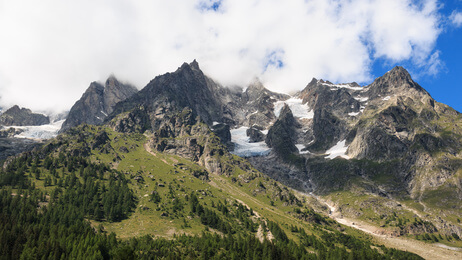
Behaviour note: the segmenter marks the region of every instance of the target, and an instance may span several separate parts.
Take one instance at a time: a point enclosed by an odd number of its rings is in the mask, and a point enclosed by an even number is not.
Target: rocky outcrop
[[[268,147],[273,148],[274,152],[283,158],[288,159],[290,155],[297,152],[298,150],[294,142],[295,133],[295,129],[298,125],[293,116],[292,112],[286,104],[282,109],[278,119],[274,124],[269,130],[267,135],[265,141]]]
[[[147,130],[151,128],[151,120],[149,115],[144,107],[140,106],[135,108],[131,111],[126,113],[122,113],[108,123],[111,128],[116,131],[126,133],[143,133]]]
[[[131,85],[120,83],[113,75],[106,80],[105,86],[97,82],[92,82],[89,87],[79,100],[74,105],[71,109],[65,121],[62,126],[61,131],[64,131],[72,127],[85,123],[95,125],[101,125],[110,113],[112,113],[115,106],[118,102],[122,101],[136,93],[137,89]]]
[[[229,125],[225,124],[217,124],[213,126],[212,125],[212,130],[215,135],[218,136],[223,144],[226,145],[230,151],[234,150],[234,143],[232,143],[232,139]]]
[[[149,144],[154,150],[169,154],[174,154],[188,159],[198,163],[206,169],[209,174],[229,175],[233,173],[235,167],[238,167],[247,172],[253,173],[254,171],[247,162],[235,159],[232,155],[227,152],[227,148],[223,145],[222,140],[211,131],[207,125],[199,120],[199,117],[194,117],[193,110],[186,108],[180,112],[173,114],[167,115],[157,122],[159,127],[154,132]]]
[[[14,136],[19,134],[23,132],[23,130],[21,129],[19,129],[11,127],[9,128],[8,128],[0,130],[0,138],[13,138]]]
[[[249,143],[261,142],[264,141],[266,136],[261,131],[261,127],[260,129],[257,127],[253,126],[246,130],[246,134],[249,138]]]
[[[51,123],[49,117],[42,114],[38,114],[34,113],[29,109],[25,108],[20,108],[19,106],[15,105],[4,112],[4,113],[0,115],[0,125],[7,126],[35,126],[42,125]]]
[[[273,122],[277,119],[274,113],[274,103],[279,100],[285,100],[289,98],[289,96],[284,94],[277,93],[270,91],[264,87],[262,83],[256,78],[246,89],[242,95],[242,99],[241,104],[245,117],[241,120],[240,125],[243,125],[251,127],[255,125],[266,128]]]

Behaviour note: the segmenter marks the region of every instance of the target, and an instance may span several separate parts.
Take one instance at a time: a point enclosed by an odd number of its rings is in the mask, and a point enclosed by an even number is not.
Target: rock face
[[[458,200],[462,199],[460,172],[462,157],[462,115],[449,107],[435,101],[423,88],[413,81],[408,72],[401,67],[396,67],[369,85],[362,87],[355,83],[335,84],[326,81],[314,79],[300,92],[295,95],[313,112],[312,118],[288,117],[287,108],[283,109],[280,116],[269,129],[265,142],[274,149],[269,156],[250,158],[253,165],[263,172],[291,186],[321,193],[327,193],[333,190],[363,187],[368,192],[383,196],[400,197],[407,196],[424,203],[432,203],[430,199],[440,192]],[[456,205],[455,200],[441,199],[439,203],[445,207],[460,210],[462,205]],[[284,159],[288,154],[292,154],[290,160]],[[294,149],[294,143],[299,150]],[[305,161],[300,165],[300,159]]]
[[[258,128],[253,126],[253,127],[250,128],[246,130],[246,134],[249,138],[249,143],[252,143],[264,141],[266,137]]]
[[[25,108],[21,108],[16,105],[7,110],[2,114],[0,116],[0,125],[7,126],[36,126],[40,125],[49,124],[50,120],[48,116],[41,114],[32,113],[30,109]]]
[[[147,110],[150,115],[153,115],[153,119],[161,119],[165,115],[180,112],[186,107],[191,108],[194,117],[199,116],[201,120],[210,125],[215,121],[221,119],[223,112],[220,100],[217,96],[219,94],[212,90],[216,88],[216,84],[205,76],[200,69],[196,61],[189,64],[185,63],[176,71],[159,76],[152,80],[145,88],[126,100],[117,104],[114,110],[113,116],[121,113],[130,111],[141,105]],[[158,123],[154,120],[151,125],[152,129],[156,127]]]
[[[106,82],[104,86],[96,82],[92,82],[89,87],[79,100],[74,104],[69,113],[65,122],[63,123],[61,131],[64,131],[70,128],[84,123],[96,125],[102,124],[107,117],[113,110],[117,103],[124,100],[137,92],[136,88],[130,85],[120,83],[113,75],[106,80]]]
[[[272,92],[266,89],[261,82],[256,78],[246,89],[242,96],[241,106],[244,114],[246,115],[245,118],[241,119],[240,125],[245,125],[250,127],[254,126],[258,126],[263,128],[267,128],[272,121],[273,123],[276,119],[276,115],[274,113],[274,103],[279,100],[285,100],[289,98],[289,96],[283,94]]]
[[[295,129],[298,125],[294,118],[289,106],[285,105],[280,113],[279,117],[271,128],[270,128],[265,140],[266,144],[273,149],[274,152],[284,159],[288,158],[291,154],[296,153],[298,150],[295,144],[295,139],[294,141],[295,133]]]
[[[239,126],[243,125],[248,126],[257,125],[266,127],[277,118],[274,114],[274,102],[281,99],[287,99],[289,96],[272,92],[264,88],[262,84],[257,80],[250,84],[244,92],[241,87],[227,88],[222,86],[205,75],[200,69],[198,64],[195,60],[189,64],[185,63],[174,72],[165,74],[157,77],[138,93],[117,105],[114,112],[111,116],[112,118],[121,113],[130,111],[141,105],[145,108],[151,116],[151,128],[157,128],[156,118],[159,119],[170,113],[176,113],[187,107],[191,108],[194,117],[199,116],[201,120],[210,126],[215,122],[227,124],[231,127]]]
[[[24,138],[18,138],[0,137],[0,161],[3,160],[7,159],[8,157],[17,155],[23,152],[30,151],[37,147],[39,147],[44,144],[43,143],[28,139]]]
[[[236,149],[258,149],[269,152],[248,159],[254,166],[266,174],[295,188],[320,193],[352,188],[386,197],[403,197],[430,203],[435,193],[442,192],[454,198],[462,199],[460,172],[462,157],[462,116],[452,109],[435,101],[424,89],[414,82],[408,72],[401,67],[396,67],[369,85],[362,87],[355,83],[335,84],[328,81],[313,79],[303,90],[291,97],[269,91],[257,80],[248,85],[244,91],[241,87],[225,88],[208,77],[201,71],[197,62],[185,63],[174,72],[156,77],[142,90],[116,105],[112,113],[106,120],[109,126],[118,131],[142,133],[152,135],[148,143],[153,150],[178,155],[200,163],[211,173],[227,172],[227,162],[233,160],[223,151],[233,149],[233,137],[236,142]],[[449,199],[445,205],[457,209],[462,208]],[[241,127],[245,127],[248,140],[242,134]]]
[[[247,171],[252,172],[249,164],[242,161],[236,161],[230,154],[226,152],[227,148],[222,144],[223,140],[214,135],[206,124],[198,120],[198,117],[195,118],[192,110],[188,108],[184,108],[181,112],[164,116],[159,122],[159,127],[154,131],[153,135],[148,144],[154,150],[165,153],[178,155],[198,163],[203,166],[211,174],[228,175],[232,173],[235,166]]]

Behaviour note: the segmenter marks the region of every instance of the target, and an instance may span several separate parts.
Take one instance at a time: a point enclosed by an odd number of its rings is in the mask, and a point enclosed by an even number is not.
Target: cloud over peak
[[[338,82],[366,82],[372,79],[371,66],[377,59],[382,59],[391,64],[408,61],[425,70],[431,68],[429,73],[435,73],[440,62],[435,45],[440,32],[440,19],[437,0],[412,1],[408,0],[289,0],[285,1],[267,0],[126,1],[122,0],[112,1],[30,1],[4,1],[0,8],[0,31],[2,38],[0,45],[0,94],[6,103],[34,104],[35,108],[46,109],[50,107],[69,108],[79,97],[91,81],[98,80],[102,81],[111,73],[140,87],[145,85],[155,76],[173,70],[185,61],[197,59],[205,73],[226,85],[245,85],[257,75],[272,90],[285,92],[303,88],[312,77],[323,78]],[[50,99],[43,96],[52,97],[56,104],[50,104]],[[34,93],[26,98],[22,93]]]

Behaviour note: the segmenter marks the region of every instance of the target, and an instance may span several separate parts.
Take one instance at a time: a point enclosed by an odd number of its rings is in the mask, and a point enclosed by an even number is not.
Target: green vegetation
[[[71,258],[82,259],[179,258],[230,259],[252,258],[257,259],[378,259],[420,259],[415,255],[374,245],[369,241],[351,234],[349,230],[341,231],[338,224],[317,213],[297,197],[287,187],[265,177],[249,166],[243,159],[230,155],[224,158],[228,166],[237,164],[225,175],[210,174],[199,164],[177,156],[149,151],[145,146],[148,138],[139,134],[121,134],[104,127],[82,126],[48,143],[41,149],[8,161],[7,166],[0,171],[0,224],[0,254],[4,259]]]

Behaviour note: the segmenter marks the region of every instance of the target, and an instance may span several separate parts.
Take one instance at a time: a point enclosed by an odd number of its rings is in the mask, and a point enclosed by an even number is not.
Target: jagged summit
[[[349,213],[359,216],[364,208],[370,208],[384,198],[397,198],[418,203],[422,200],[426,208],[439,208],[431,204],[437,201],[446,214],[459,216],[461,208],[460,168],[462,160],[461,115],[434,101],[426,91],[413,81],[411,76],[403,67],[396,67],[363,88],[355,83],[340,84],[313,78],[302,91],[293,96],[271,92],[257,79],[250,83],[244,91],[239,86],[233,89],[221,86],[202,72],[199,63],[195,60],[181,65],[176,71],[155,77],[139,92],[127,85],[122,84],[113,75],[107,79],[104,85],[93,81],[82,97],[74,106],[67,120],[68,124],[108,124],[104,127],[83,126],[63,134],[76,141],[77,146],[68,148],[71,153],[85,156],[100,151],[105,153],[104,159],[111,159],[114,167],[124,166],[117,161],[133,158],[121,155],[139,149],[141,156],[160,155],[158,160],[168,154],[182,157],[181,166],[185,161],[196,163],[213,176],[246,172],[251,168],[246,167],[236,172],[232,170],[236,164],[242,165],[243,160],[229,154],[227,149],[235,155],[244,157],[263,173],[294,188],[309,192],[342,196],[347,192],[358,192],[363,198],[373,194],[375,200],[364,204],[354,202],[349,205],[335,204],[340,211],[347,206],[362,206],[357,210]],[[235,178],[240,182],[252,184],[252,197],[258,197],[261,192],[269,188],[249,178]],[[448,225],[438,219],[436,228],[462,236],[462,227]],[[88,140],[95,143],[86,150],[78,150],[86,133],[96,135]],[[412,225],[396,231],[402,235],[411,234],[418,223]],[[177,170],[184,168],[175,163],[168,176],[178,180]],[[141,133],[135,142],[127,142],[128,133]],[[188,166],[192,175],[202,177],[202,173]],[[150,175],[157,175],[159,170],[149,167]],[[123,137],[113,141],[111,146],[109,141],[115,135]],[[137,158],[143,165],[149,161]],[[374,212],[385,207],[376,206]],[[207,178],[202,178],[202,184],[206,184]],[[386,208],[395,207],[387,202]],[[260,176],[252,173],[249,177]],[[379,222],[386,220],[380,216]],[[277,196],[267,198],[274,200]]]
[[[195,58],[189,65],[190,67],[196,70],[200,70],[199,64],[196,60]]]
[[[264,85],[263,84],[259,78],[258,77],[254,77],[256,78],[253,78],[251,82],[249,84],[246,90],[251,89],[257,90],[261,90],[265,89]]]
[[[153,113],[159,115],[181,111],[186,107],[191,108],[194,116],[200,116],[203,121],[209,124],[217,120],[221,117],[221,105],[214,91],[216,83],[212,80],[206,77],[200,69],[196,60],[190,63],[185,63],[174,72],[158,76],[153,79],[141,90],[130,98],[119,104],[115,107],[115,111],[111,117],[126,111],[130,111],[141,105],[145,107],[149,113]]]
[[[374,82],[368,86],[368,95],[372,98],[385,95],[407,95],[411,97],[416,95],[420,96],[423,95],[430,96],[429,93],[413,80],[411,76],[407,70],[400,66],[396,66],[391,70],[386,73],[382,76],[374,80]]]
[[[66,120],[62,126],[61,131],[63,131],[83,123],[98,125],[103,123],[105,119],[113,110],[115,104],[131,96],[138,91],[134,86],[120,83],[115,76],[111,75],[106,81],[104,86],[97,82],[92,82],[79,100],[74,105],[71,109]]]
[[[185,69],[190,69],[196,71],[200,71],[202,74],[201,68],[200,70],[199,64],[196,60],[195,58],[193,61],[189,63],[185,62],[173,73],[175,73]]]

